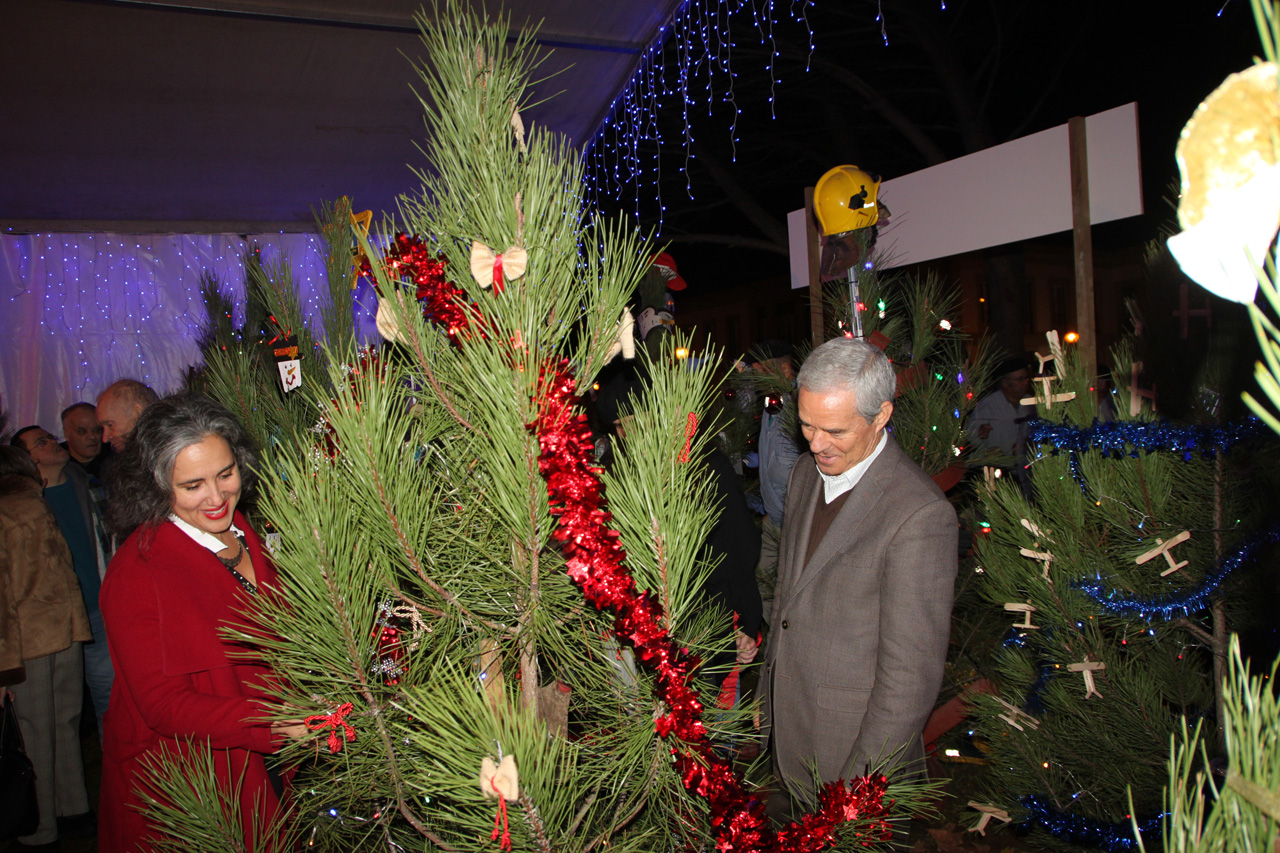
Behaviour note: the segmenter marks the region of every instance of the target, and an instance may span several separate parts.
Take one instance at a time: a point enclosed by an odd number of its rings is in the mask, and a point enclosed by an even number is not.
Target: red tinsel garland
[[[537,436],[540,450],[539,469],[546,482],[551,513],[558,519],[554,535],[567,559],[567,570],[592,605],[615,615],[614,635],[632,644],[636,654],[657,676],[655,695],[669,710],[655,721],[656,732],[675,741],[670,750],[685,787],[708,800],[719,853],[814,853],[835,842],[838,826],[851,821],[866,821],[857,835],[867,842],[890,839],[885,776],[879,775],[829,783],[819,792],[819,810],[777,833],[771,828],[761,795],[747,791],[733,766],[715,753],[702,719],[703,705],[690,683],[700,661],[686,649],[677,646],[662,626],[663,609],[653,593],[637,589],[607,510],[598,470],[593,465],[593,440],[585,415],[577,411],[576,383],[567,360],[543,365],[540,375],[537,419],[527,427]],[[458,307],[463,292],[444,279],[443,263],[430,255],[419,239],[400,235],[387,260],[394,274],[408,273],[416,285],[427,316],[446,328],[455,345],[471,322],[484,320],[473,304],[467,312]],[[691,413],[685,441],[691,441],[697,420]]]

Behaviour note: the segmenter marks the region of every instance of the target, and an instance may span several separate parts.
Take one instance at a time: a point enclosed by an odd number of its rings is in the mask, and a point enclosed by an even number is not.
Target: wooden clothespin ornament
[[[984,484],[990,494],[994,494],[997,481],[1001,478],[1002,474],[1001,469],[988,466],[983,466],[983,474]]]
[[[1100,661],[1089,661],[1086,658],[1085,662],[1069,664],[1067,669],[1072,672],[1082,672],[1086,689],[1085,700],[1095,695],[1102,699],[1102,694],[1097,690],[1093,672],[1107,669],[1105,663]]]
[[[1022,518],[1020,521],[1021,525],[1030,532],[1037,539],[1048,539],[1047,534],[1040,530],[1037,525],[1036,525],[1028,519]],[[1039,541],[1035,543],[1039,546]]]
[[[1045,551],[1033,551],[1029,548],[1019,548],[1017,552],[1025,557],[1029,557],[1033,560],[1040,560],[1044,562],[1044,571],[1040,574],[1044,580],[1048,580],[1048,566],[1053,560],[1053,556],[1051,552]],[[1023,628],[1037,628],[1033,625],[1023,625]],[[1010,606],[1005,604],[1005,610],[1011,610]],[[1031,610],[1037,610],[1033,606]]]
[[[1000,820],[1005,823],[1011,823],[1011,817],[1007,812],[993,805],[970,801],[967,806],[980,812],[979,821],[973,826],[969,828],[968,832],[976,832],[984,836],[987,826],[992,819]]]
[[[1020,405],[1036,405],[1041,396],[1049,410],[1055,402],[1066,402],[1075,398],[1076,393],[1052,394],[1050,386],[1055,379],[1062,379],[1065,375],[1065,366],[1062,346],[1056,330],[1050,330],[1046,335],[1050,351],[1049,355],[1042,355],[1038,352],[1034,353],[1039,363],[1037,372],[1043,375],[1045,364],[1050,361],[1054,361],[1055,376],[1037,375],[1033,381],[1041,383],[1043,389],[1037,394],[1020,400]]]
[[[1025,731],[1021,722],[1033,729],[1038,729],[1040,722],[1024,711],[999,697],[994,697],[1007,711],[998,717],[1020,731]]]
[[[1017,552],[1026,557],[1043,561],[1044,567],[1043,580],[1051,579],[1048,575],[1048,566],[1054,559],[1051,551],[1035,551],[1031,548],[1019,548]],[[1021,523],[1037,538],[1036,547],[1042,547],[1037,539],[1049,539],[1030,519],[1020,519]],[[1009,610],[1009,605],[1005,605],[1005,610]],[[1028,612],[1028,621],[1030,621]]]
[[[1142,398],[1150,399],[1152,411],[1156,411],[1156,389],[1154,385],[1149,389],[1144,389],[1139,386],[1139,379],[1144,363],[1135,360],[1131,366],[1131,380],[1129,389],[1130,395],[1130,408],[1129,413],[1130,417],[1136,417],[1141,413],[1142,405]]]
[[[1029,630],[1039,630],[1040,626],[1031,625],[1031,614],[1038,609],[1029,602],[1005,602],[1004,609],[1011,612],[1019,612],[1023,614],[1023,622],[1014,624],[1012,627]]]
[[[1189,531],[1183,531],[1167,542],[1157,538],[1157,547],[1150,550],[1138,556],[1135,560],[1136,564],[1141,565],[1159,556],[1164,556],[1169,567],[1160,573],[1162,578],[1188,565],[1189,561],[1176,562],[1171,552],[1172,548],[1190,539],[1191,535]]]

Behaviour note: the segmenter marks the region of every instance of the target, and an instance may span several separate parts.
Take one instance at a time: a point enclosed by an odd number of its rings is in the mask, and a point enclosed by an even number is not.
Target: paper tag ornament
[[[271,345],[274,358],[276,362],[283,390],[288,393],[302,386],[302,376],[299,350],[296,337],[290,336]]]

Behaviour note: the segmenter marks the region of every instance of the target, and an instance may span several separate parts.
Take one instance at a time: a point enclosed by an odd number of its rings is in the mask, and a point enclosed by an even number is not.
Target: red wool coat
[[[186,737],[205,742],[212,749],[219,782],[228,790],[244,774],[239,806],[247,830],[255,814],[264,821],[274,815],[280,803],[268,779],[264,757],[277,751],[279,743],[263,720],[265,705],[258,687],[271,675],[263,663],[232,657],[241,648],[220,638],[219,626],[244,621],[240,614],[253,598],[210,551],[198,544],[168,520],[155,530],[149,548],[143,545],[145,530],[136,531],[115,554],[106,574],[99,597],[116,677],[104,723],[103,764],[98,838],[100,853],[120,853],[151,850],[145,839],[156,832],[138,810],[144,803],[136,788],[143,780],[142,764],[166,747],[173,751]],[[239,513],[235,513],[235,526],[244,531],[260,595],[277,588],[276,570],[264,556],[260,540]]]

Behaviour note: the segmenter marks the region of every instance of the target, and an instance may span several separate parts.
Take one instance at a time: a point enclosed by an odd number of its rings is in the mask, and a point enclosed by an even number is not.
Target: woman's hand
[[[737,651],[736,656],[737,663],[745,665],[751,663],[756,656],[758,649],[758,644],[755,638],[749,636],[739,629],[736,631],[735,642]]]
[[[272,723],[270,727],[273,735],[283,735],[294,740],[300,740],[307,736],[309,731],[305,724],[302,720],[286,720]]]

